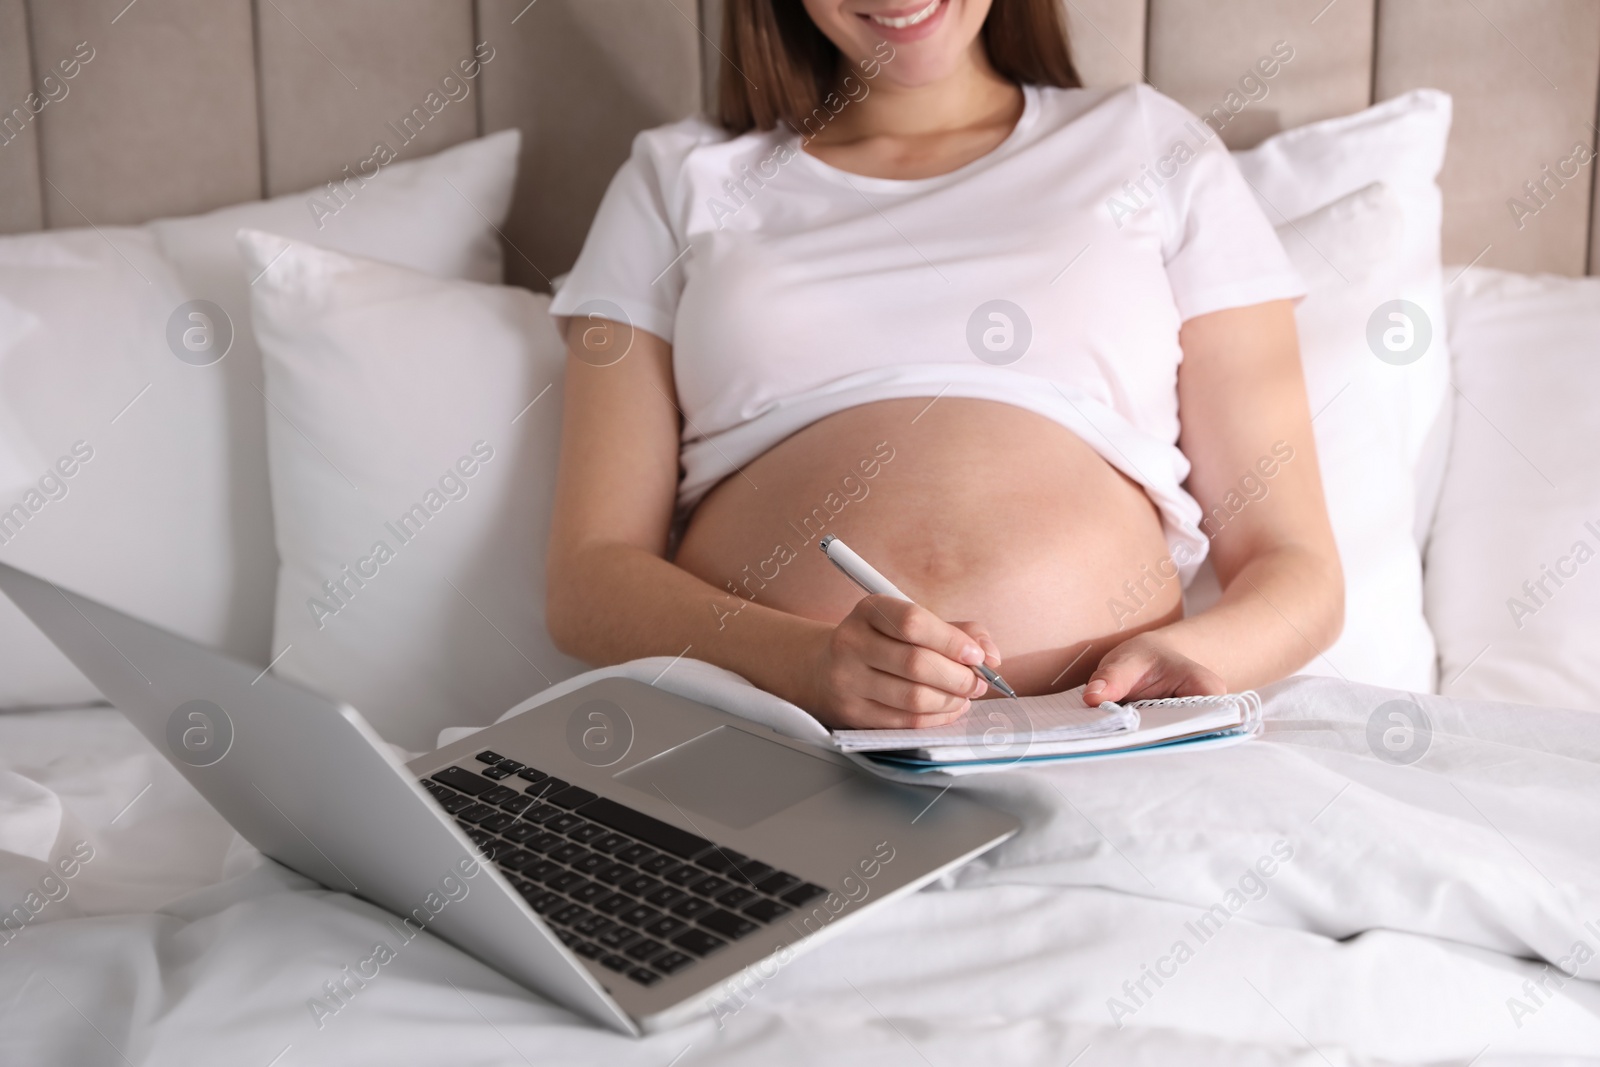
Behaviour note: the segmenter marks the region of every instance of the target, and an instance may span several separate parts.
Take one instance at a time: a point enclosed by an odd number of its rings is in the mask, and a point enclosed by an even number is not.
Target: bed
[[[1600,481],[1595,474],[1600,218],[1592,161],[1600,96],[1600,7],[1589,0],[1150,0],[1068,0],[1076,61],[1090,86],[1149,82],[1216,124],[1313,289],[1299,318],[1319,441],[1352,588],[1354,631],[1300,675],[1266,688],[1261,738],[1220,752],[1039,768],[945,782],[1021,817],[1017,838],[670,1031],[635,1040],[595,1027],[428,934],[403,944],[376,979],[352,985],[343,976],[393,934],[381,909],[264,860],[7,604],[0,619],[0,1062],[17,1064],[714,1063],[1575,1063],[1600,1061],[1600,569]],[[0,2],[0,96],[9,112],[0,158],[0,488],[0,557],[361,706],[400,751],[422,751],[606,674],[637,678],[804,736],[800,711],[687,654],[590,672],[553,650],[536,609],[540,579],[521,534],[546,520],[561,345],[542,310],[634,133],[701,108],[720,64],[715,0],[445,0]],[[344,560],[358,524],[340,477],[399,514],[491,419],[504,435],[432,542],[325,619],[300,607]],[[1425,308],[1436,342],[1414,360],[1375,360],[1364,327],[1391,297]],[[298,282],[315,267],[353,281],[336,297]],[[354,412],[356,390],[410,431]]]

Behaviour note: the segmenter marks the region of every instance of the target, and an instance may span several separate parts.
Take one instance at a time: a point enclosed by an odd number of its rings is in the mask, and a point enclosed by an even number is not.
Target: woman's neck
[[[1000,76],[990,64],[980,41],[975,41],[962,62],[943,79],[916,86],[902,86],[882,77],[870,85],[868,94],[844,108],[818,139],[825,143],[847,144],[873,138],[914,139],[975,128],[1013,125],[1021,108],[1021,93],[1017,86]]]

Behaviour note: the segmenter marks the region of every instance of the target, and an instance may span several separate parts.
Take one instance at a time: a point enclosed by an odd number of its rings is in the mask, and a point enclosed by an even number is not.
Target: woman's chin
[[[877,82],[878,87],[888,86],[897,91],[915,90],[938,84],[956,75],[962,66],[961,54],[949,54],[929,48],[926,55],[915,55],[912,47],[901,46],[892,64],[885,64]]]

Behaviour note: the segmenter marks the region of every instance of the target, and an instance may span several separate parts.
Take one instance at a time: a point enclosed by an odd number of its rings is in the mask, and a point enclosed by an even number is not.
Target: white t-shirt
[[[1303,295],[1304,289],[1245,181],[1213,131],[1176,103],[1144,85],[1108,90],[1025,87],[1025,111],[1011,134],[989,154],[946,175],[910,180],[864,177],[839,170],[805,152],[792,129],[732,136],[700,118],[641,133],[605,196],[577,263],[555,297],[552,314],[621,318],[672,343],[678,403],[685,417],[679,505],[688,508],[723,478],[802,427],[846,408],[887,398],[953,396],[991,399],[1038,412],[1066,426],[1145,489],[1160,510],[1175,560],[1187,579],[1206,553],[1198,506],[1182,487],[1190,466],[1178,448],[1178,330],[1185,320],[1208,312]]]

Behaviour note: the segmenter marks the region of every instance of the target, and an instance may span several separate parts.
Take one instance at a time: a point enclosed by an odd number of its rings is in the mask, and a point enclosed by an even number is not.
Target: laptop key
[[[523,876],[535,882],[542,882],[563,872],[564,868],[558,864],[548,860],[541,860],[537,863],[523,867]]]
[[[594,905],[596,910],[607,915],[615,915],[633,906],[637,902],[625,895],[615,893]]]
[[[688,886],[689,890],[701,896],[713,899],[721,893],[731,887],[731,883],[717,876],[711,875],[693,883]]]
[[[626,975],[632,980],[647,987],[659,981],[661,976],[646,967],[639,966],[630,968]]]
[[[510,759],[500,759],[498,766],[515,774],[525,769],[525,765],[517,761]]]
[[[493,815],[499,814],[495,808],[479,803],[475,803],[456,814],[461,819],[475,824]]]
[[[639,904],[622,912],[618,917],[620,921],[634,927],[640,927],[661,917],[661,913],[647,905]]]
[[[637,942],[625,950],[625,954],[637,960],[645,960],[663,950],[667,947],[661,942],[646,938]]]
[[[621,973],[625,972],[633,967],[629,960],[622,956],[613,954],[601,958],[601,964],[611,970]]]
[[[578,816],[568,813],[564,813],[545,820],[543,825],[556,832],[564,833],[578,826],[585,821]]]
[[[770,923],[775,919],[787,914],[792,910],[787,906],[768,899],[760,899],[743,908],[742,913],[762,923]]]
[[[481,820],[479,824],[486,831],[497,833],[501,832],[513,825],[516,820],[514,815],[499,812]]]
[[[548,776],[533,785],[526,788],[524,793],[545,798],[568,787],[570,783],[552,776]]]
[[[687,898],[687,894],[682,891],[669,886],[663,886],[647,894],[643,898],[646,902],[660,908],[668,908]]]
[[[585,875],[591,875],[610,864],[610,857],[602,854],[591,852],[577,860],[571,861],[571,866]]]
[[[547,796],[548,802],[567,809],[575,809],[597,798],[597,794],[576,786],[569,786],[563,790]]]
[[[665,872],[680,866],[679,861],[671,856],[652,852],[648,858],[634,859],[620,852],[618,857],[626,862],[634,863],[647,873],[660,876]]]
[[[502,801],[497,805],[503,810],[515,814],[522,814],[535,802],[530,798],[519,795],[515,795],[509,799]]]
[[[580,845],[569,842],[552,850],[549,854],[551,858],[559,862],[568,863],[590,853]]]
[[[590,884],[588,880],[576,872],[569,871],[547,879],[544,884],[551,889],[565,893],[575,892],[582,887]]]
[[[475,797],[493,788],[494,783],[475,773],[459,767],[451,766],[433,774],[432,779],[459,791]]]
[[[551,805],[539,804],[524,813],[522,818],[526,821],[541,825],[556,817],[565,817],[566,813]]]
[[[797,887],[781,894],[781,900],[796,907],[803,907],[815,899],[826,894],[828,891],[811,883],[803,883]]]
[[[642,866],[658,857],[656,852],[644,845],[636,843],[632,843],[616,852],[616,857],[620,861],[638,866]]]
[[[547,890],[541,890],[535,894],[527,897],[530,905],[537,913],[543,915],[560,906],[565,904],[564,899],[557,894]]]
[[[592,914],[585,908],[575,903],[571,903],[552,912],[548,917],[549,922],[559,925],[569,925]]]
[[[776,896],[780,895],[801,884],[801,879],[785,872],[778,871],[763,879],[758,880],[756,887],[763,892]]]
[[[607,832],[604,827],[591,823],[580,821],[580,824],[565,832],[568,837],[581,843],[587,844],[600,837],[604,836]]]
[[[624,881],[618,887],[623,891],[641,898],[658,889],[663,888],[663,884],[657,880],[647,875],[636,875],[632,878]]]
[[[543,772],[530,767],[525,767],[517,772],[517,777],[531,783],[535,783],[543,780],[549,776]]]
[[[490,750],[486,750],[477,754],[476,759],[487,764],[497,764],[506,758]]]
[[[699,881],[706,876],[704,871],[692,865],[684,864],[668,872],[664,876],[666,882],[680,886]]]
[[[567,844],[566,839],[552,832],[541,830],[536,826],[530,828],[535,831],[535,835],[529,838],[525,843],[527,848],[534,851],[543,853]],[[509,838],[513,835],[509,832],[505,835]],[[514,831],[520,827],[514,827]]]
[[[566,945],[570,947],[574,946],[582,940],[570,931],[565,929],[558,929],[556,932],[557,937]]]
[[[597,959],[603,954],[603,950],[598,946],[590,942],[581,941],[571,947],[574,953],[582,958],[589,959]]]
[[[725,941],[699,929],[690,929],[672,938],[672,944],[698,956],[705,956],[725,945]]]
[[[501,833],[501,837],[521,845],[542,832],[540,828],[533,824],[520,821]]]
[[[642,841],[657,849],[687,859],[696,856],[712,845],[709,841],[606,798],[596,798],[581,806],[581,815]]]
[[[466,808],[476,803],[471,797],[460,794],[454,794],[446,798],[441,798],[439,803],[447,813],[457,814]]]
[[[739,909],[752,901],[759,899],[759,895],[752,890],[737,886],[715,898],[724,906],[731,909]]]
[[[593,850],[609,853],[614,853],[625,846],[630,844],[630,840],[622,835],[611,832],[604,832],[599,837],[588,843]]]
[[[597,937],[597,941],[608,948],[620,949],[632,943],[641,937],[637,933],[623,926],[614,924],[612,928]]]
[[[722,909],[717,909],[695,920],[706,927],[731,939],[737,939],[757,929],[757,924],[749,920]]]
[[[758,927],[751,921],[721,909],[717,909],[709,915],[701,915],[696,922],[708,929],[713,929],[723,936],[738,939]]]
[[[733,875],[729,875],[738,883],[754,885],[773,872],[774,868],[767,864],[753,860],[748,860],[738,864]]]
[[[584,918],[572,924],[573,929],[578,933],[586,937],[596,937],[608,931],[616,925],[609,919],[591,912]]]
[[[617,863],[611,863],[610,865],[600,870],[595,874],[596,878],[610,885],[616,885],[623,881],[636,877],[635,869],[625,864]]]
[[[652,960],[651,967],[658,971],[668,975],[672,974],[693,962],[693,957],[677,951],[670,951]]]
[[[701,916],[716,910],[716,905],[708,901],[692,897],[688,897],[670,908],[673,914],[688,919],[697,919]]]
[[[728,871],[741,861],[748,859],[743,854],[718,847],[696,861],[698,865],[712,872],[721,873]]]
[[[611,894],[613,890],[610,886],[601,883],[591,882],[578,890],[570,891],[570,895],[581,903],[591,904]]]
[[[484,769],[482,773],[485,777],[495,780],[500,780],[511,776],[511,772],[500,766],[491,766]]]
[[[689,927],[688,922],[668,916],[663,916],[649,923],[642,925],[641,929],[650,936],[660,938],[669,938]]]
[[[518,796],[517,792],[504,786],[497,785],[477,796],[480,802],[497,806],[507,799]]]
[[[522,849],[514,849],[496,859],[499,864],[513,870],[519,870],[524,866],[541,859],[541,857]]]

